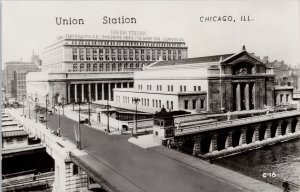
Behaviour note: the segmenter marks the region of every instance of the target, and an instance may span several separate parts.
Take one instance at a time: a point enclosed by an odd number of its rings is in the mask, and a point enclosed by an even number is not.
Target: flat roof
[[[24,136],[28,136],[28,133],[26,131],[22,130],[16,130],[12,131],[2,132],[2,138],[17,137]]]
[[[190,58],[178,60],[160,61],[159,61],[151,66],[152,67],[162,66],[171,65],[178,65],[187,64],[200,63],[204,63],[219,62],[221,58],[224,59],[225,59],[235,54],[224,54],[222,55],[218,55],[208,56],[200,57]]]

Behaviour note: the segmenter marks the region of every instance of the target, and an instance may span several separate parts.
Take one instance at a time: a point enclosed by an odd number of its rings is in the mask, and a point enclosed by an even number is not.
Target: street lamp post
[[[31,97],[29,95],[28,100],[28,105],[29,111],[28,109],[29,112],[29,116],[28,114],[30,120],[30,101]]]
[[[47,127],[48,123],[47,125],[48,119],[48,98],[49,94],[46,94],[46,129],[48,129],[48,125]]]
[[[39,100],[36,96],[35,101],[35,105],[36,119],[36,124],[37,122],[37,104]]]
[[[107,108],[107,132],[110,133],[109,124],[109,115],[110,117],[109,112],[109,108],[111,108],[111,105],[109,105],[109,100],[107,100],[107,105],[104,107]]]
[[[61,104],[63,111],[62,115],[64,116],[64,104],[65,98],[61,98],[61,102],[62,100]]]
[[[24,110],[25,107],[24,103],[26,96],[27,95],[23,95],[23,118],[25,114],[25,108]]]
[[[80,123],[81,125],[80,118],[80,113],[81,107],[80,109],[80,104],[82,104],[82,102],[80,101],[78,101],[79,109],[79,114],[78,129],[78,136],[77,147],[80,151],[82,149],[81,144],[81,130]]]
[[[90,100],[89,98],[87,99],[86,100],[88,104],[88,122],[89,120],[88,124],[91,125],[90,120],[90,114],[91,116],[90,112],[91,113],[90,109],[90,105],[93,101],[92,97]]]
[[[135,120],[135,133],[137,133],[137,105],[140,100],[139,98],[133,98],[133,100],[135,103],[136,107]]]

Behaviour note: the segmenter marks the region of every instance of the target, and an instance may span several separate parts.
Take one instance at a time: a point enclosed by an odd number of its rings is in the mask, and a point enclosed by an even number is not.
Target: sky
[[[248,51],[262,58],[267,55],[270,61],[277,60],[283,60],[288,64],[295,66],[300,63],[299,55],[300,51],[299,26],[299,0],[274,0],[250,1],[235,0],[229,1],[221,1],[117,1],[20,1],[8,1],[2,2],[2,62],[21,60],[29,61],[33,48],[36,54],[41,54],[44,48],[54,42],[57,36],[67,34],[110,34],[110,30],[130,30],[145,31],[147,36],[176,37],[184,38],[188,49],[188,57],[196,57],[239,52],[244,44]],[[133,17],[137,19],[137,24],[103,24],[103,16],[112,17]],[[55,21],[56,17],[84,19],[85,25],[57,25]],[[231,16],[236,22],[200,22],[201,16]],[[240,21],[240,16],[249,16],[250,21],[244,22]]]

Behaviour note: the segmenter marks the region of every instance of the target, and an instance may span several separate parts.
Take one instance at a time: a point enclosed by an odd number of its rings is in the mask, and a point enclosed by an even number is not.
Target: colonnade
[[[290,117],[292,118],[279,119],[275,121],[271,121],[269,122],[245,126],[238,127],[227,129],[221,129],[218,131],[214,131],[203,133],[198,134],[200,135],[188,136],[179,138],[175,138],[175,144],[177,145],[177,149],[185,151],[194,155],[199,154],[207,154],[229,149],[236,148],[243,146],[247,146],[248,144],[262,142],[260,141],[268,140],[272,141],[272,139],[279,138],[286,135],[291,135],[294,133],[300,133],[300,117]]]
[[[113,89],[116,88],[129,88],[133,87],[133,83],[131,82],[105,82],[101,83],[94,82],[90,83],[73,83],[67,84],[67,103],[73,102],[84,101],[87,99],[96,101],[99,100],[107,100],[112,101],[113,99]]]
[[[235,95],[234,94],[235,102],[235,108],[237,111],[246,110],[255,109],[255,84],[254,82],[250,83],[245,83],[239,82],[233,84]]]

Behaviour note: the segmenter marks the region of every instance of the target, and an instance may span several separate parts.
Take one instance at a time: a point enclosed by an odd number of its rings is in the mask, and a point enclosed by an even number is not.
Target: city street
[[[159,153],[154,150],[143,149],[128,142],[129,136],[119,135],[109,135],[106,133],[82,124],[81,126],[82,144],[82,148],[90,154],[110,167],[115,170],[121,175],[145,191],[206,191],[219,191],[219,190],[232,192],[237,191],[243,191],[240,186],[235,186],[216,177],[204,173],[192,166],[183,163],[167,156]],[[78,126],[78,123],[68,118],[61,116],[61,133],[63,137],[65,137],[75,143],[74,129],[73,126]],[[54,130],[56,130],[58,126],[58,117],[57,113],[52,115],[48,116],[48,127]],[[35,118],[35,112],[31,111],[31,119]],[[28,108],[25,112],[28,117]]]

